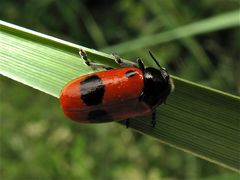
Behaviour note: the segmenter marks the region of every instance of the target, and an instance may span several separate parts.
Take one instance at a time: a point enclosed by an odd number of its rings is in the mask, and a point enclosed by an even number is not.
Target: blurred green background
[[[0,113],[1,122],[0,141],[1,154],[0,161],[0,177],[6,179],[133,179],[200,179],[231,174],[231,171],[162,144],[156,140],[132,131],[115,123],[96,125],[88,125],[76,124],[67,120],[61,111],[58,100],[50,96],[11,80],[1,76],[0,87],[1,102]],[[186,2],[178,0],[145,0],[93,1],[87,0],[81,1],[73,0],[65,1],[43,0],[39,1],[31,0],[0,0],[0,19],[34,30],[70,41],[84,46],[101,50],[112,45],[148,35],[166,31],[210,17],[240,8],[238,0],[207,0]],[[240,65],[238,54],[240,47],[240,35],[238,27],[200,35],[193,38],[187,38],[162,44],[157,44],[146,49],[140,49],[130,53],[120,55],[127,59],[134,59],[139,56],[146,61],[148,57],[147,50],[151,48],[162,64],[173,74],[189,80],[237,95],[240,94],[240,81],[238,72]]]

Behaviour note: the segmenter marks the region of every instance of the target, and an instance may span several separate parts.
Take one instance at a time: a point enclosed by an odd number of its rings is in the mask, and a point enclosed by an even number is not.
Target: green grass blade
[[[1,28],[1,52],[0,66],[1,74],[23,83],[37,89],[54,96],[58,97],[60,90],[65,84],[68,81],[79,75],[81,75],[91,71],[91,69],[85,66],[81,61],[78,54],[79,49],[81,48],[87,51],[90,59],[97,59],[103,63],[115,66],[114,62],[109,59],[112,56],[98,52],[92,49],[87,48],[55,38],[29,30],[1,21],[0,20]],[[61,79],[57,77],[62,73]],[[62,69],[66,69],[63,72]]]
[[[240,144],[239,140],[240,104],[240,98],[232,95],[208,88],[174,77],[176,87],[175,91],[168,100],[168,105],[158,108],[157,125],[154,130],[150,124],[151,118],[147,117],[131,121],[131,128],[156,138],[161,141],[172,146],[228,168],[237,171],[240,163],[239,154]],[[92,71],[92,69],[84,65],[81,61],[78,54],[78,49],[83,48],[89,55],[90,59],[109,65],[116,66],[110,55],[109,55],[55,38],[4,22],[0,21],[1,26],[0,41],[1,48],[0,51],[0,70],[1,74],[49,94],[58,97],[61,89],[68,81],[80,75],[88,73]]]
[[[219,16],[209,18],[204,20],[180,27],[166,32],[162,32],[158,34],[152,35],[147,36],[132,40],[108,47],[101,49],[102,51],[107,52],[115,52],[117,48],[118,52],[119,53],[123,53],[130,52],[135,50],[152,46],[158,44],[163,43],[182,38],[196,35],[223,29],[233,27],[239,26],[240,25],[239,16],[239,10],[231,12],[221,15],[217,15]]]

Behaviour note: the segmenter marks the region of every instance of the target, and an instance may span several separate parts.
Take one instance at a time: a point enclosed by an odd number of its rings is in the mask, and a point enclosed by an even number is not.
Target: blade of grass
[[[239,26],[240,25],[239,16],[239,10],[231,12],[221,15],[217,15],[219,16],[209,18],[204,20],[180,27],[166,32],[162,32],[158,34],[152,35],[147,36],[132,40],[108,47],[101,49],[101,51],[108,52],[108,53],[113,52],[117,49],[119,54],[130,52],[135,50],[152,46],[158,44],[163,43],[182,38],[188,37],[218,30]]]
[[[149,3],[149,1],[145,0],[143,2],[151,11],[159,20],[159,22],[155,22],[155,30],[159,29],[159,26],[161,23],[161,27],[163,25],[169,29],[171,29],[175,27],[178,27],[181,22],[183,22],[183,17],[177,15],[181,13],[177,11],[179,10],[178,9],[174,3],[169,2],[165,4],[164,2],[156,1]],[[213,69],[213,67],[207,55],[204,51],[203,49],[195,39],[191,37],[187,37],[189,38],[184,38],[180,39],[180,42],[191,52],[194,57],[194,58],[203,71],[207,73],[211,72]],[[163,3],[163,7],[161,6]]]
[[[109,61],[110,55],[103,53],[71,43],[52,37],[10,24],[2,21],[0,21],[1,27],[1,65],[1,74],[6,76],[49,94],[58,97],[59,91],[59,87],[63,87],[66,82],[75,77],[86,73],[92,70],[84,65],[79,58],[78,52],[80,48],[86,50],[90,59],[97,59],[106,64],[117,67],[116,66],[113,61]],[[61,73],[61,68],[66,68],[66,75],[63,70],[63,77],[58,79],[57,74]],[[46,54],[44,51],[51,47],[51,51]],[[46,82],[50,75],[53,77]],[[23,69],[25,69],[26,73],[22,73]],[[72,68],[74,64],[75,68]]]
[[[62,13],[62,15],[70,28],[70,30],[74,32],[74,34],[75,36],[78,32],[80,26],[78,21],[77,18],[78,17],[82,18],[82,22],[84,25],[87,31],[95,43],[97,47],[102,47],[107,45],[107,43],[101,30],[97,23],[92,16],[88,11],[84,4],[77,0],[75,6],[72,6],[64,3],[60,1],[57,1],[56,3],[60,12]]]
[[[85,28],[86,28],[89,34],[92,38],[92,39],[98,47],[103,47],[107,45],[107,42],[104,36],[104,34],[101,29],[98,25],[91,13],[89,12],[87,8],[84,4],[84,3],[79,2],[80,11],[74,11],[79,14],[77,15],[82,18],[82,22],[85,24]]]
[[[157,109],[158,114],[157,119],[157,125],[155,129],[150,126],[151,117],[140,118],[131,121],[131,128],[148,135],[156,138],[162,142],[177,148],[233,170],[238,171],[240,162],[239,155],[240,144],[239,140],[240,104],[240,98],[235,96],[205,87],[199,85],[176,77],[174,77],[176,88],[175,92],[170,97],[167,106],[162,106]],[[1,74],[49,94],[58,97],[62,87],[70,80],[80,75],[88,73],[93,70],[83,64],[78,55],[78,49],[83,48],[89,55],[90,59],[116,67],[116,65],[109,55],[55,38],[4,22],[0,21],[1,26],[0,41],[1,48],[0,51],[0,70]]]

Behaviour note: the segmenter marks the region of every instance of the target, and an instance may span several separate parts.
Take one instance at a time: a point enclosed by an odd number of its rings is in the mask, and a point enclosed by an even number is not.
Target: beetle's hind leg
[[[156,125],[156,111],[155,111],[153,112],[152,113],[152,120],[151,122],[153,129]]]
[[[79,53],[80,57],[84,60],[84,64],[91,67],[96,68],[103,68],[107,70],[114,69],[112,68],[111,67],[100,64],[90,62],[85,51],[81,49],[80,48]]]
[[[129,128],[130,123],[130,119],[126,119],[125,122],[126,128]]]
[[[143,70],[144,70],[144,66],[143,61],[139,58],[137,59],[137,63],[129,62],[127,62],[121,59],[117,54],[113,53],[112,54],[116,63],[120,65],[122,67],[132,67],[139,68]]]
[[[138,67],[136,63],[127,62],[121,59],[117,54],[113,53],[112,52],[112,56],[114,57],[115,62],[121,66],[122,67]]]

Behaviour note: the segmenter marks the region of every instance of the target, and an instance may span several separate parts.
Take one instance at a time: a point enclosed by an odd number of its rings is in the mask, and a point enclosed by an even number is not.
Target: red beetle
[[[124,62],[116,55],[114,55],[115,61],[124,68],[114,69],[93,63],[89,62],[86,53],[81,49],[79,53],[86,65],[94,67],[102,67],[108,69],[105,71],[97,72],[85,75],[69,82],[62,90],[60,96],[60,101],[64,114],[72,120],[83,123],[96,123],[126,120],[126,124],[128,128],[129,123],[128,119],[149,114],[152,113],[152,124],[154,128],[156,123],[155,118],[155,108],[164,102],[173,88],[173,83],[166,70],[162,68],[150,52],[149,53],[160,69],[157,69],[150,67],[145,68],[143,62],[139,59],[137,59],[138,64],[132,64]]]

